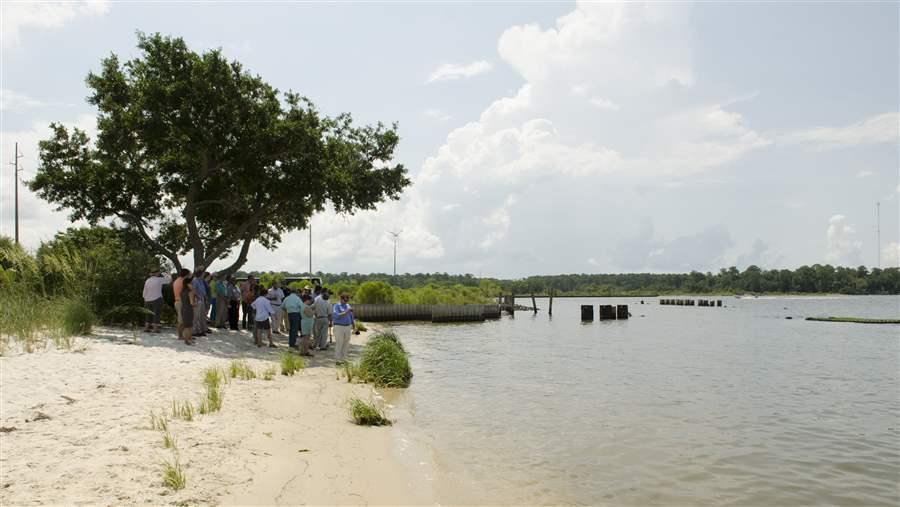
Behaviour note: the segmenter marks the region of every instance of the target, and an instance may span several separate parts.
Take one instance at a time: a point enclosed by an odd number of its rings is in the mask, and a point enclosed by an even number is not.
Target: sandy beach
[[[338,380],[331,350],[317,354],[296,377],[277,375],[271,381],[231,379],[224,387],[224,403],[220,412],[196,416],[189,422],[171,416],[172,400],[196,403],[203,397],[202,371],[211,366],[227,368],[232,359],[244,359],[259,373],[278,364],[278,353],[284,349],[287,337],[280,337],[280,349],[256,348],[246,333],[218,331],[188,347],[177,341],[170,330],[152,334],[100,327],[91,336],[78,339],[74,351],[48,349],[29,354],[7,351],[0,364],[0,505],[75,504],[158,504],[321,505],[344,504],[417,505],[434,503],[426,465],[419,458],[428,454],[402,438],[404,420],[391,427],[372,428],[353,425],[348,416],[347,402],[350,397],[383,401],[371,386]],[[170,433],[174,436],[187,482],[185,489],[173,491],[162,483],[161,462],[174,458],[171,450],[164,447],[162,433],[151,428],[150,412],[168,413]],[[352,337],[351,358],[357,355],[371,332]]]

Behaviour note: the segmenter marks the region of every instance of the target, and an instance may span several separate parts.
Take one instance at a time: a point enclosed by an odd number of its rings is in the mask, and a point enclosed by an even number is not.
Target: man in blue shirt
[[[340,302],[333,305],[333,310],[332,319],[334,332],[335,346],[335,358],[337,362],[341,362],[345,361],[348,351],[350,338],[353,327],[353,312],[349,302],[350,296],[346,293],[342,293],[340,297]]]

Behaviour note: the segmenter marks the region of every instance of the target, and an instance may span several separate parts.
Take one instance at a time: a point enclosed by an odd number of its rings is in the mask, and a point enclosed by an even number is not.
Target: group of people
[[[242,328],[253,332],[254,344],[263,347],[262,334],[266,334],[269,347],[274,347],[273,334],[283,334],[282,329],[287,331],[289,347],[299,350],[302,356],[312,356],[312,350],[325,351],[329,346],[329,330],[333,331],[335,347],[335,359],[340,362],[346,359],[351,334],[354,332],[354,319],[349,294],[343,292],[338,303],[330,303],[330,290],[319,285],[296,291],[283,287],[275,280],[267,289],[252,275],[238,286],[234,276],[212,275],[201,266],[194,271],[183,269],[172,276],[162,274],[155,269],[145,283],[143,295],[148,313],[145,328],[147,332],[160,332],[160,318],[163,305],[162,286],[172,284],[179,339],[191,346],[196,338],[210,333],[210,323],[216,328],[228,328],[238,331],[239,319]]]

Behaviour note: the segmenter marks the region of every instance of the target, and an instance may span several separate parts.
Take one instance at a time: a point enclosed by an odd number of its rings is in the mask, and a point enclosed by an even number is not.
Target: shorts
[[[267,330],[271,329],[269,319],[262,321],[255,321],[256,329],[263,330]]]

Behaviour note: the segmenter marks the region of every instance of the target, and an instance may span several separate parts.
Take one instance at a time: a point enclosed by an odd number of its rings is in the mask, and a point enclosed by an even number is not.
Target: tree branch
[[[143,220],[136,214],[124,212],[120,212],[115,215],[135,227],[142,238],[146,242],[153,248],[171,261],[177,270],[181,269],[180,261],[176,253],[166,248],[160,243],[152,238],[147,232]]]
[[[232,274],[247,262],[247,256],[249,249],[257,230],[258,229],[254,226],[251,233],[246,236],[238,257],[232,264],[223,270],[218,271],[228,276]]]

